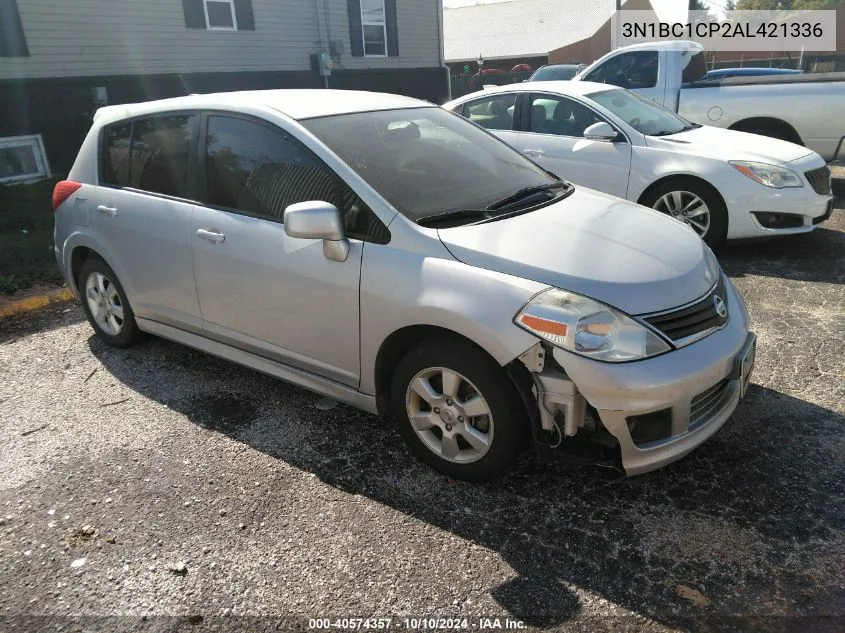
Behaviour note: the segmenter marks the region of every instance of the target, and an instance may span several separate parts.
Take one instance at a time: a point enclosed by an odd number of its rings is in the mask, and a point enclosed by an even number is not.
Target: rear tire
[[[715,190],[696,179],[681,177],[665,181],[647,193],[640,202],[644,205],[653,208],[689,225],[714,251],[722,246],[726,239],[728,227],[728,214],[724,202]],[[686,213],[693,214],[703,208],[694,201],[696,197],[706,208],[707,219],[705,223],[701,216],[683,214],[688,206]],[[705,229],[700,228],[706,225]]]
[[[503,370],[490,358],[461,339],[444,337],[424,341],[410,351],[397,365],[392,381],[391,404],[399,425],[399,431],[417,458],[439,472],[454,478],[469,481],[486,481],[498,478],[505,473],[521,450],[527,437],[528,423],[519,395]]]
[[[141,336],[131,307],[124,291],[113,270],[99,257],[94,256],[84,260],[79,273],[77,284],[83,309],[90,324],[100,338],[111,346],[121,348],[128,347],[135,343]]]

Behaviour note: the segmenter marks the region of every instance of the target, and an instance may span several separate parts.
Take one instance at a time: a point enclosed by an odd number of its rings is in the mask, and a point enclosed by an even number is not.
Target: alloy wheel
[[[688,191],[672,191],[660,197],[654,204],[653,208],[669,215],[689,225],[702,237],[707,234],[711,221],[710,209],[704,201],[697,195]]]
[[[422,370],[413,378],[406,392],[406,409],[412,428],[428,449],[446,461],[464,464],[478,461],[486,455],[492,446],[494,431],[493,417],[488,402],[472,382],[456,371],[441,367],[433,367]]]
[[[87,277],[85,292],[88,307],[94,320],[104,333],[113,336],[120,334],[124,324],[124,310],[117,289],[108,277],[99,272],[93,272]]]

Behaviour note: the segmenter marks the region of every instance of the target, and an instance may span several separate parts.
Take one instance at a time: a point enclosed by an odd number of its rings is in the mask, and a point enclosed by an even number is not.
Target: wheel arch
[[[804,144],[797,130],[789,123],[777,117],[760,116],[742,119],[730,125],[728,129],[759,134],[759,130],[770,130],[774,134],[762,134],[762,135],[802,145]],[[775,133],[780,131],[780,135]]]
[[[720,192],[712,183],[701,177],[693,174],[685,173],[675,173],[667,175],[661,177],[652,183],[642,192],[637,200],[637,203],[643,205],[645,200],[657,189],[666,183],[677,180],[691,180],[695,181],[708,189],[717,196],[727,211],[728,206],[727,202]]]
[[[500,366],[499,362],[479,344],[468,337],[453,330],[439,326],[420,324],[403,327],[391,333],[382,343],[376,355],[375,368],[375,380],[376,402],[379,415],[386,416],[391,415],[390,393],[393,370],[403,357],[414,347],[424,341],[435,338],[451,338],[469,346]],[[506,372],[505,367],[501,371]]]

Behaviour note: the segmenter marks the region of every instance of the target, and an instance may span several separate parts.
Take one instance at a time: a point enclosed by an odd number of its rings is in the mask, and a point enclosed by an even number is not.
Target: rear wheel
[[[663,183],[648,193],[641,203],[687,224],[709,245],[715,249],[722,245],[726,239],[728,224],[727,210],[721,198],[713,189],[694,179],[686,178],[678,178]]]
[[[100,338],[110,345],[117,347],[128,347],[137,341],[141,334],[134,319],[134,314],[121,285],[112,269],[100,257],[91,257],[82,264],[77,282],[83,309],[89,322]]]
[[[445,338],[426,341],[410,351],[397,365],[392,384],[392,405],[398,419],[400,431],[416,457],[436,470],[454,478],[475,481],[492,480],[504,474],[522,447],[527,425],[519,396],[503,370],[491,359],[461,340]]]

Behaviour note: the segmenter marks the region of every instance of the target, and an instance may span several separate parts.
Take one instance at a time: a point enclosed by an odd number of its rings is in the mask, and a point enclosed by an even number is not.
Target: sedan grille
[[[726,297],[724,289],[724,281],[721,277],[719,282],[705,297],[693,304],[678,310],[644,317],[645,321],[657,329],[670,339],[676,342],[698,334],[703,334],[715,328],[721,327],[727,320],[727,310]],[[719,307],[722,307],[722,314],[719,313]]]
[[[831,191],[831,171],[828,166],[824,166],[804,173],[806,177],[815,192],[820,195],[830,195]]]

